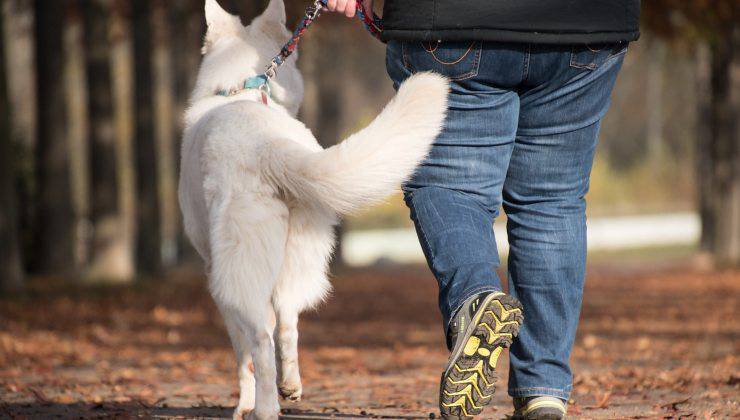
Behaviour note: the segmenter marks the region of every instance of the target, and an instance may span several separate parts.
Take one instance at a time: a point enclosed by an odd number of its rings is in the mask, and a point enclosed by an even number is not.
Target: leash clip
[[[267,67],[264,74],[267,79],[271,79],[272,78],[276,75],[276,70],[277,72],[278,65],[275,60],[272,60],[268,66]]]
[[[314,3],[306,8],[306,18],[309,20],[315,20],[321,13],[323,5],[324,7],[324,2],[321,0],[315,0]]]

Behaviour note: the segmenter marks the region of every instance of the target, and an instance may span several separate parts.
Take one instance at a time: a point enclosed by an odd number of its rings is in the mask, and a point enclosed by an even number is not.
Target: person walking
[[[439,303],[451,356],[440,381],[440,408],[443,418],[470,418],[481,413],[492,397],[497,359],[503,348],[511,345],[508,391],[513,398],[515,419],[563,419],[572,387],[572,373],[569,361],[578,323],[584,286],[586,255],[586,194],[600,127],[629,42],[639,39],[640,0],[384,0],[382,37],[387,43],[387,69],[395,87],[415,72],[434,71],[451,79],[448,114],[442,134],[436,140],[429,156],[402,190],[426,258],[439,286]],[[502,206],[506,214],[509,245],[508,268],[509,295],[504,294],[496,270],[500,263],[492,225]],[[353,0],[329,0],[327,8],[353,17],[357,3]]]

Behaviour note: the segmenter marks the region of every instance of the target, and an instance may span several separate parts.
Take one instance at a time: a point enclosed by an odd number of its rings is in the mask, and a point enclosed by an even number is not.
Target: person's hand
[[[331,11],[345,14],[345,15],[350,18],[355,17],[358,0],[327,0],[327,9]],[[372,10],[373,0],[361,0],[365,8],[370,14]]]

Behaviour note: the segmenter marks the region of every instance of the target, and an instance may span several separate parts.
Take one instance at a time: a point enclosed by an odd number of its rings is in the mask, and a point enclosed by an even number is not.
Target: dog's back
[[[278,186],[265,182],[264,156],[267,149],[280,140],[286,139],[309,151],[317,151],[321,149],[305,126],[282,110],[270,108],[251,100],[242,100],[228,103],[213,109],[200,118],[185,130],[182,144],[179,195],[186,233],[199,253],[206,261],[210,262],[209,237],[209,208],[213,209],[224,199],[237,194],[250,192],[270,196],[278,193]]]

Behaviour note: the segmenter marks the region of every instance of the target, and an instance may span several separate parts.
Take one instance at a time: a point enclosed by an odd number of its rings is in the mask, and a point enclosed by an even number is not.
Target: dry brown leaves
[[[233,356],[219,316],[199,276],[180,277],[154,284],[94,289],[71,287],[56,280],[36,279],[28,296],[2,298],[0,305],[0,416],[163,416],[168,417],[229,416],[237,395]],[[574,418],[638,418],[671,417],[723,418],[739,414],[740,382],[740,273],[645,272],[615,273],[609,270],[592,270],[584,303],[582,323],[573,356],[575,377],[570,412]],[[301,323],[301,363],[305,393],[303,403],[284,406],[292,412],[343,413],[361,416],[409,416],[423,419],[436,411],[437,380],[446,356],[436,306],[436,285],[423,267],[353,271],[337,277],[333,299],[316,313],[305,314]],[[511,411],[505,391],[506,366],[488,418],[501,418]]]

